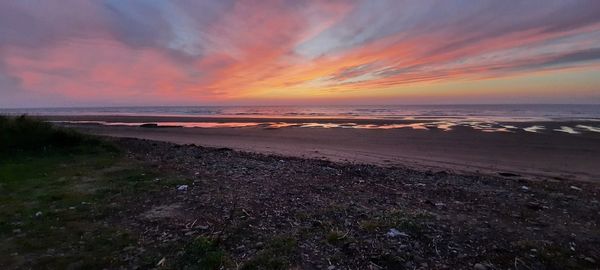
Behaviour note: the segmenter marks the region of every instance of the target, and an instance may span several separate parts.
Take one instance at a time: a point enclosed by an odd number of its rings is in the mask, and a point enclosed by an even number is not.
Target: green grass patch
[[[121,253],[121,249],[135,242],[135,238],[127,232],[110,226],[102,220],[108,210],[107,206],[111,199],[107,194],[99,194],[99,190],[112,180],[106,176],[114,167],[128,164],[116,147],[95,137],[84,135],[71,130],[58,128],[41,121],[22,116],[22,117],[0,117],[0,267],[5,268],[60,269],[75,268],[90,268],[94,269],[113,268],[123,264]],[[125,182],[129,179],[115,177]]]
[[[205,237],[198,237],[186,245],[180,253],[175,262],[174,269],[197,270],[206,270],[221,269],[231,264],[227,256],[227,253],[220,248],[215,241]]]
[[[327,242],[331,244],[337,244],[341,242],[346,238],[347,234],[339,230],[335,229],[330,231],[327,233],[326,238]]]
[[[274,238],[266,244],[264,248],[260,251],[250,260],[243,265],[241,269],[247,270],[264,269],[290,269],[295,258],[297,247],[297,239],[290,237],[279,236]]]
[[[104,266],[119,265],[116,251],[132,241],[127,233],[109,227],[98,221],[97,217],[102,216],[106,205],[104,200],[94,195],[94,188],[106,181],[101,171],[112,166],[121,156],[111,151],[97,151],[92,154],[56,153],[47,153],[43,155],[22,152],[1,160],[0,171],[0,265],[9,265],[23,267],[59,269],[78,266]]]
[[[396,209],[392,209],[381,214],[374,215],[368,219],[366,219],[359,221],[360,229],[370,233],[384,233],[393,228],[406,233],[413,237],[419,238],[425,234],[428,229],[423,223],[433,218],[428,213],[409,213]]]
[[[16,154],[25,153],[36,155],[51,154],[58,152],[65,153],[94,153],[105,150],[116,151],[115,147],[93,136],[83,134],[70,129],[57,127],[47,122],[23,115],[14,117],[6,116],[0,116],[0,158],[9,158]]]

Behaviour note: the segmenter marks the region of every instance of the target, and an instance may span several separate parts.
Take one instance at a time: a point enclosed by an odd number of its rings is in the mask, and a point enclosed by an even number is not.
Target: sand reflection
[[[359,129],[384,130],[401,129],[426,130],[440,130],[446,132],[452,131],[458,127],[464,127],[487,133],[495,132],[504,133],[526,132],[535,133],[540,133],[545,130],[573,134],[579,134],[583,132],[589,132],[600,133],[600,127],[579,124],[574,127],[561,125],[560,128],[548,129],[543,125],[538,124],[534,125],[528,125],[524,123],[516,125],[510,125],[492,121],[487,121],[456,119],[451,120],[446,119],[439,121],[429,121],[391,124],[387,123],[363,123],[359,124],[351,122],[334,123],[324,122],[118,122],[96,121],[52,121],[57,123],[78,124],[87,124],[113,126],[126,126],[150,128],[180,127],[187,128],[232,128],[261,127],[267,129],[300,128],[323,128],[327,129],[336,128]]]

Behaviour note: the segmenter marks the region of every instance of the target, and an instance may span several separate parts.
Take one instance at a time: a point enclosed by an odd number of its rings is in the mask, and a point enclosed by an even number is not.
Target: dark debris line
[[[178,175],[191,181],[187,191],[179,191],[173,186],[129,202],[134,210],[118,221],[143,235],[141,245],[151,246],[188,241],[199,236],[216,239],[229,256],[232,268],[248,264],[271,251],[268,247],[275,239],[291,239],[292,250],[283,255],[283,265],[305,269],[577,269],[585,268],[595,269],[600,258],[600,222],[599,187],[596,183],[576,183],[565,181],[528,181],[487,176],[458,175],[447,172],[421,172],[412,170],[264,155],[188,145],[182,146],[168,143],[131,139],[116,139],[117,143],[127,150],[130,156],[150,165],[160,171]],[[148,212],[166,206],[168,214],[148,217]]]

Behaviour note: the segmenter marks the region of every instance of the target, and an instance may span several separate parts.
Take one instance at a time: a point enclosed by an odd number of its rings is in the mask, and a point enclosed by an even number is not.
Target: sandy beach
[[[403,128],[389,129],[317,128],[288,127],[275,129],[256,126],[233,128],[183,128],[179,127],[147,128],[136,126],[108,126],[92,124],[67,124],[87,133],[110,136],[148,139],[183,144],[230,148],[235,150],[337,161],[399,167],[407,167],[420,170],[447,171],[460,173],[498,175],[513,178],[594,181],[600,178],[600,133],[584,132],[577,134],[554,131],[564,126],[591,125],[586,122],[509,122],[502,125],[516,127],[545,126],[545,132],[527,132],[522,130],[511,132],[484,132],[467,127],[458,126],[449,131],[444,131],[438,128],[422,129]],[[44,118],[53,121],[104,121],[130,123],[176,122],[180,123],[209,122],[224,123],[228,122],[249,123],[260,121],[295,123],[307,122],[316,123],[347,123],[349,119],[247,118],[179,117],[125,116],[50,116]],[[417,120],[391,120],[351,119],[352,123],[367,124],[416,124]]]

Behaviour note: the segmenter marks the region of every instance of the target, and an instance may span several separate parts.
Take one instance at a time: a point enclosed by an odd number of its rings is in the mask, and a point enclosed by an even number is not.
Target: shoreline
[[[212,147],[134,138],[95,138],[75,133],[70,137],[59,136],[63,131],[41,122],[37,123],[48,131],[31,132],[29,136],[48,142],[33,152],[25,151],[3,157],[6,162],[0,162],[0,172],[10,177],[1,184],[8,203],[1,215],[4,221],[0,249],[0,264],[8,269],[36,268],[75,268],[88,263],[108,268],[146,269],[151,268],[181,269],[209,261],[214,268],[227,269],[506,269],[518,264],[519,269],[593,269],[598,266],[599,183],[568,178],[560,180],[544,177],[534,181],[506,172],[489,175],[471,173],[463,174],[453,170],[424,170],[423,165],[413,169],[400,164],[383,166],[263,153],[238,151],[224,147]],[[315,143],[330,150],[340,147],[350,151],[348,157],[364,158],[363,153],[352,147],[377,147],[377,154],[391,147],[386,141],[403,137],[421,148],[440,137],[432,151],[449,141],[455,155],[462,148],[458,138],[471,143],[478,137],[487,146],[500,143],[503,149],[507,148],[506,134],[476,132],[466,129],[450,132],[414,130],[384,130],[308,129],[293,128],[274,130],[251,128],[231,129],[110,127],[92,126],[94,132],[132,132],[139,137],[160,134],[169,140],[185,138],[206,141],[230,137],[228,143],[237,142],[256,149],[260,141],[270,146],[304,146]],[[522,133],[512,139],[543,138],[552,142],[553,136]],[[554,134],[560,139],[578,137],[562,134]],[[36,126],[18,121],[26,128]],[[16,140],[15,147],[27,147]],[[307,149],[292,149],[299,153]]]
[[[359,124],[408,124],[422,122],[451,121],[485,121],[502,123],[507,124],[530,123],[540,123],[544,124],[563,123],[569,124],[586,123],[595,123],[600,124],[600,119],[551,119],[528,117],[521,117],[517,118],[489,116],[415,116],[395,118],[391,117],[387,118],[383,117],[327,117],[317,116],[313,117],[297,116],[282,117],[266,116],[213,116],[155,115],[97,115],[92,114],[88,115],[32,115],[31,117],[52,121],[93,121],[122,122],[127,123],[136,122],[218,122],[222,123],[229,122],[278,122],[301,123],[307,122],[326,123],[344,123],[353,122]]]
[[[593,132],[584,132],[580,134],[571,134],[552,130],[567,124],[560,122],[527,122],[527,126],[544,124],[550,132],[533,133],[521,130],[514,132],[484,132],[467,127],[458,126],[449,132],[434,128],[425,130],[407,128],[389,129],[317,128],[288,127],[271,129],[259,126],[241,127],[185,128],[168,127],[154,128],[145,128],[133,126],[107,126],[87,124],[62,124],[87,133],[116,137],[125,137],[146,139],[183,144],[190,144],[285,156],[328,160],[342,162],[385,166],[407,167],[421,170],[446,171],[473,174],[500,175],[512,175],[506,178],[523,179],[541,179],[595,181],[600,180],[600,168],[595,164],[600,164],[600,134]],[[73,121],[77,120],[138,122],[181,121],[199,121],[207,118],[181,118],[81,116],[61,117],[45,117],[45,119],[55,121]],[[383,123],[397,123],[397,120],[387,120]],[[231,119],[218,118],[222,123]],[[292,121],[306,121],[306,119],[296,119]],[[573,125],[579,122],[568,122]]]

